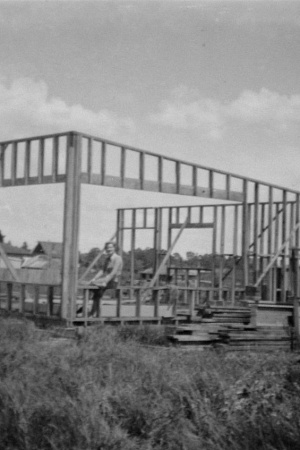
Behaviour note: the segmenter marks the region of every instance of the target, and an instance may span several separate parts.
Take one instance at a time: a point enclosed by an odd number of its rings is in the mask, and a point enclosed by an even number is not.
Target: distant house
[[[51,268],[55,270],[60,270],[61,266],[62,256],[62,243],[53,242],[49,241],[39,241],[32,251],[30,257],[26,259],[22,265],[22,269],[47,269]]]
[[[11,263],[13,267],[17,269],[20,268],[25,257],[28,257],[31,253],[31,251],[24,247],[20,247],[14,246],[9,243],[5,243],[4,240],[4,234],[3,236],[0,230],[0,243],[3,249]],[[0,256],[0,268],[6,268],[6,265],[1,255]]]

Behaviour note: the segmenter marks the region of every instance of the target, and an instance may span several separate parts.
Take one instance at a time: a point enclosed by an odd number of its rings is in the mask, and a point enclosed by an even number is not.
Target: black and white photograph
[[[0,450],[299,450],[300,444],[300,0],[0,0]]]

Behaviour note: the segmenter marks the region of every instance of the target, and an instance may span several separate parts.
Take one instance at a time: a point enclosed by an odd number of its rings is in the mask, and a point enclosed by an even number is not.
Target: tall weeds
[[[297,360],[293,355],[277,354],[261,355],[240,353],[223,355],[213,351],[201,352],[196,350],[188,352],[172,348],[142,346],[140,342],[152,345],[165,339],[163,329],[115,329],[107,327],[92,328],[81,341],[65,340],[50,340],[47,334],[39,334],[27,321],[0,320],[0,449],[13,450],[118,450],[200,450],[253,450],[298,449],[300,438],[300,379]]]

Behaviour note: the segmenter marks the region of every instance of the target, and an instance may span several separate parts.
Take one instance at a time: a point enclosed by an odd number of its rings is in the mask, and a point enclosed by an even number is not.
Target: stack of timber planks
[[[190,319],[189,323],[178,326],[169,338],[172,343],[185,347],[218,348],[227,351],[271,351],[282,350],[289,351],[292,347],[292,330],[287,327],[271,326],[257,327],[250,324],[251,316],[249,308],[217,308],[211,310],[210,317],[202,317],[196,316]]]

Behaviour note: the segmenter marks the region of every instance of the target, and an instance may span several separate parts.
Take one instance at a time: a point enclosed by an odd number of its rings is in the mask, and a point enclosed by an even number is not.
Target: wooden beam
[[[68,140],[66,175],[64,209],[63,248],[62,275],[62,298],[61,317],[65,319],[72,320],[75,313],[75,307],[77,291],[78,263],[79,214],[80,210],[80,198],[81,184],[80,180],[81,166],[81,136],[73,133],[69,133]]]

